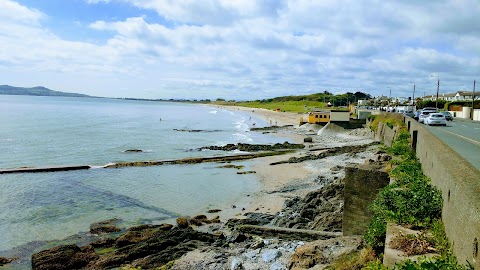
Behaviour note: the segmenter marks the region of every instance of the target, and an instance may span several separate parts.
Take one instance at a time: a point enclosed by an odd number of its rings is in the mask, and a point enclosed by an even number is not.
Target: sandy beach
[[[331,168],[337,166],[343,167],[347,162],[360,163],[371,156],[374,152],[368,152],[355,158],[343,155],[327,158],[323,160],[298,163],[290,163],[272,166],[271,163],[309,154],[308,149],[291,154],[260,158],[256,159],[252,169],[256,172],[260,185],[259,191],[244,198],[240,201],[231,206],[227,206],[220,212],[206,215],[210,218],[217,216],[223,221],[233,218],[242,218],[244,214],[250,212],[274,214],[282,210],[285,200],[298,196],[302,197],[320,186],[313,181],[320,175],[333,178]],[[271,121],[281,126],[290,125],[294,126],[275,131],[277,136],[287,137],[297,143],[303,143],[304,137],[314,137],[314,142],[306,144],[308,148],[366,144],[373,141],[369,131],[363,130],[359,132],[355,130],[342,133],[326,132],[321,135],[315,135],[322,127],[318,125],[303,125],[299,127],[299,118],[302,114],[286,112],[279,112],[263,109],[255,109],[237,106],[214,106],[222,109],[234,111],[238,110],[252,112],[258,117],[266,121]],[[343,177],[343,170],[333,177]]]

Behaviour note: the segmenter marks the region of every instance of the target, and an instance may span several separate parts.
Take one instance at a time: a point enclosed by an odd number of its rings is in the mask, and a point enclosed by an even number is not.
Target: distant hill
[[[29,88],[21,87],[17,87],[6,85],[0,85],[0,94],[3,95],[21,95],[44,96],[55,96],[78,97],[91,97],[91,96],[83,94],[63,92],[51,90],[47,88],[40,86]]]

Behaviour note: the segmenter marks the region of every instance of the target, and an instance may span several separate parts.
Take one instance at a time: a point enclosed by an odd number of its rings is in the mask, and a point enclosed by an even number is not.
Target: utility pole
[[[475,92],[476,80],[474,80],[473,90],[472,97],[472,120],[474,120],[474,108]]]
[[[436,107],[438,110],[438,101],[439,87],[440,79],[439,81],[439,76],[437,75],[432,75],[429,77],[437,77],[438,81],[437,80],[437,85],[436,100]]]
[[[409,83],[413,83],[413,91],[412,102],[412,106],[415,106],[415,89],[416,87],[415,82],[411,82]]]

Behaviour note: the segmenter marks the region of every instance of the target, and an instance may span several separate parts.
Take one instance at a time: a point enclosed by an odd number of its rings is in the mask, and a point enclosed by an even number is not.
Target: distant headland
[[[52,90],[42,86],[38,86],[29,88],[23,87],[18,87],[6,85],[0,85],[0,95],[20,95],[43,96],[54,96],[77,97],[94,97],[88,95],[76,93],[72,93],[57,91]]]

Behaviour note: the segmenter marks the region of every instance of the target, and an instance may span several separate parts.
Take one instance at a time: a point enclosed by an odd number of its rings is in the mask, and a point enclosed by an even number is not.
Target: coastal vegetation
[[[347,105],[355,103],[359,99],[371,98],[370,95],[360,92],[353,93],[349,92],[342,94],[335,95],[325,90],[323,93],[319,93],[307,95],[290,96],[286,96],[250,101],[235,101],[233,100],[229,101],[219,98],[212,103],[219,105],[230,105],[241,106],[251,108],[260,108],[272,110],[280,109],[281,111],[288,112],[293,112],[304,113],[314,109],[326,108],[333,109],[341,109],[346,110]],[[329,107],[328,103],[332,104]]]
[[[423,257],[417,262],[407,260],[396,265],[394,269],[468,269],[468,267],[459,264],[453,254],[451,246],[446,236],[441,218],[442,204],[442,195],[440,190],[432,185],[430,179],[423,174],[421,165],[410,146],[410,135],[403,122],[396,114],[388,114],[372,117],[371,129],[376,130],[380,121],[391,127],[397,125],[399,132],[391,147],[384,147],[385,151],[395,157],[390,162],[390,176],[394,181],[379,192],[376,198],[370,206],[373,216],[370,224],[364,236],[367,244],[375,253],[378,258],[382,258],[385,245],[385,238],[387,222],[421,231],[419,235],[404,235],[394,239],[396,247],[409,255],[420,255],[434,252],[440,255],[431,258]],[[365,265],[366,269],[387,269],[376,260]]]

